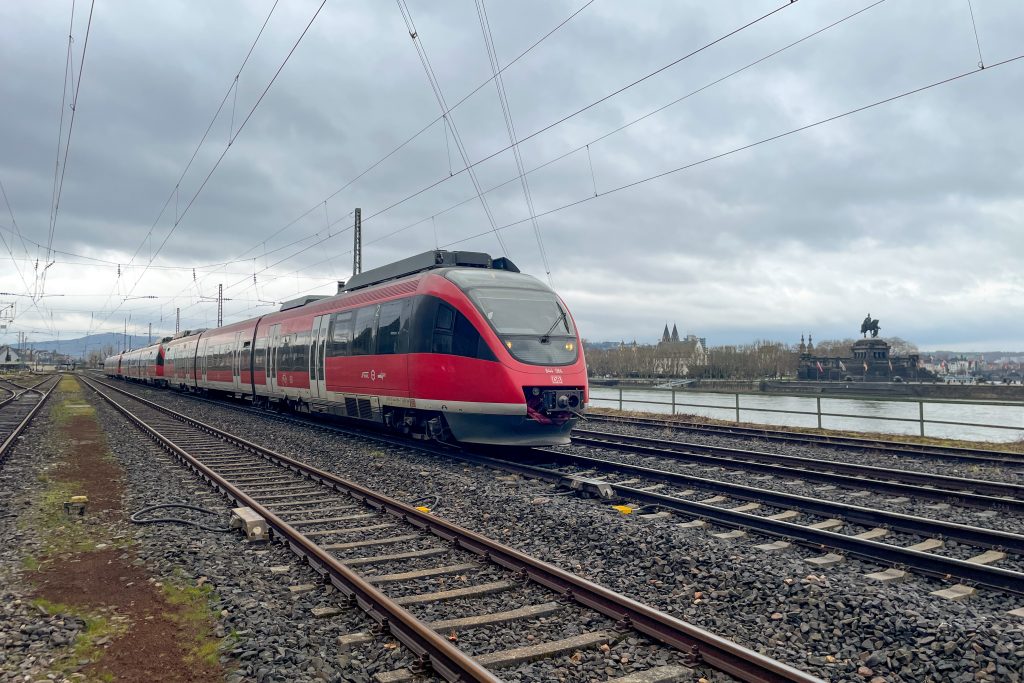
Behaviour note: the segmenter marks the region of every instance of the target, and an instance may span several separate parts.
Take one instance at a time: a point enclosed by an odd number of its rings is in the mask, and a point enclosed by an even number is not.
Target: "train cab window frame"
[[[329,341],[327,348],[326,357],[345,357],[350,355],[353,338],[353,327],[355,316],[355,311],[349,310],[332,314],[328,335]]]
[[[381,303],[378,307],[376,322],[376,354],[383,355],[404,354],[408,352],[409,344],[410,316],[410,300],[406,298]]]
[[[375,330],[379,305],[372,305],[356,309],[354,320],[350,355],[354,356],[363,355],[372,355],[375,351]]]

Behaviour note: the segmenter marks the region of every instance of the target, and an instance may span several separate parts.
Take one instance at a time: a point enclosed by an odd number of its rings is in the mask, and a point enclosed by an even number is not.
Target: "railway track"
[[[794,544],[827,551],[820,559],[825,566],[849,555],[891,568],[880,573],[879,580],[899,579],[908,571],[969,587],[980,586],[1024,595],[1024,572],[991,565],[1008,557],[1024,557],[1024,535],[827,500],[548,449],[526,449],[516,452],[516,461],[417,442],[389,435],[286,415],[276,414],[228,402],[196,397],[200,400],[273,419],[345,435],[362,437],[546,481],[558,486],[578,486],[596,496],[608,491],[616,500],[633,502],[686,516],[685,525],[697,527],[711,523],[735,530],[723,536],[728,540],[753,531],[779,540],[758,547],[765,552],[779,551]],[[964,559],[934,553],[949,540],[982,550]],[[878,541],[897,532],[917,537],[909,547]],[[707,493],[710,497],[697,501],[697,493]],[[660,485],[674,487],[676,492],[656,488]],[[621,478],[618,484],[607,475],[613,475]],[[848,527],[855,533],[840,533]]]
[[[6,390],[8,395],[0,399],[0,466],[2,466],[18,437],[40,410],[59,380],[59,377],[47,377],[30,386],[25,386],[6,380],[0,380],[0,387]],[[48,382],[49,386],[43,388]]]
[[[111,385],[83,378],[84,382],[175,457],[235,502],[258,513],[277,537],[302,556],[330,582],[421,658],[421,663],[448,680],[498,681],[500,668],[525,660],[551,657],[637,635],[672,649],[680,663],[613,680],[624,682],[678,680],[687,671],[682,664],[710,666],[745,681],[818,681],[816,678],[642,604],[416,508],[231,435]],[[467,653],[441,634],[490,624],[505,623],[564,613],[570,627],[599,622],[605,626],[566,638],[536,637],[530,645],[506,651]],[[501,592],[507,605],[522,605],[505,613],[469,614],[473,597]],[[440,577],[456,576],[457,589],[423,592],[421,587]],[[422,603],[433,604],[432,623],[423,623],[412,612]],[[436,619],[437,605],[450,605],[450,615]],[[437,564],[422,566],[428,556]],[[394,681],[409,672],[394,672]],[[411,562],[406,570],[396,563]]]
[[[922,457],[980,464],[1013,464],[1024,465],[1024,454],[1005,451],[932,445],[868,438],[796,432],[776,429],[709,424],[676,420],[666,420],[654,418],[626,417],[588,413],[587,418],[590,423],[619,423],[637,426],[647,426],[693,433],[761,439],[771,441],[859,451],[873,451],[908,457]]]
[[[894,568],[896,572],[879,578],[902,578],[906,569],[946,581],[955,580],[966,586],[982,586],[1024,595],[1024,572],[989,565],[1006,558],[1007,554],[1024,555],[1024,535],[837,502],[646,467],[546,449],[533,449],[533,462],[546,461],[544,465],[495,459],[491,456],[465,455],[459,456],[565,486],[578,487],[598,495],[608,495],[661,510],[681,513],[693,520],[683,525],[696,528],[709,522],[737,530],[719,536],[724,539],[735,539],[752,530],[781,540],[757,547],[767,552],[783,549],[794,543],[830,552],[812,563],[827,566],[849,555]],[[933,553],[949,540],[984,550],[966,560]],[[878,541],[895,531],[922,538],[908,547]],[[856,534],[839,533],[845,527],[855,527]],[[815,521],[800,524],[793,520],[810,517]],[[624,477],[618,483],[607,474]],[[696,497],[701,494],[711,494],[700,501]]]
[[[731,448],[581,429],[575,429],[572,438],[573,444],[595,448],[602,448],[658,457],[680,461],[813,481],[855,489],[876,491],[986,509],[1005,510],[1019,513],[1024,512],[1024,486],[1005,482],[943,475],[901,469],[825,460],[746,449]]]

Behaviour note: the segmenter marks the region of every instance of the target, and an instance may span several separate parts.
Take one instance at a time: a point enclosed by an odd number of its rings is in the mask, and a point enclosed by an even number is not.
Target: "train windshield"
[[[527,275],[491,270],[451,270],[446,276],[466,293],[490,324],[511,354],[520,361],[532,364],[569,364],[577,359],[576,332],[568,312],[553,291],[537,279]]]

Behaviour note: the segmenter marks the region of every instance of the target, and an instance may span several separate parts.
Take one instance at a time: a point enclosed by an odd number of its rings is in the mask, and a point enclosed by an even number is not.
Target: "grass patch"
[[[199,586],[185,583],[180,577],[180,572],[176,577],[163,583],[162,588],[164,596],[168,603],[176,609],[166,615],[181,626],[185,632],[191,636],[191,643],[187,643],[188,653],[186,659],[193,664],[203,663],[216,667],[219,663],[219,656],[228,639],[215,637],[213,633],[216,622],[216,612],[212,605],[216,596],[212,588],[206,584]]]
[[[70,615],[82,620],[85,625],[76,638],[69,655],[52,663],[51,673],[66,675],[78,670],[83,660],[97,662],[102,655],[102,645],[97,642],[101,640],[105,643],[121,634],[125,627],[116,625],[106,618],[67,604],[57,603],[39,597],[31,603],[51,615]],[[114,676],[108,672],[99,672],[96,677],[102,681],[114,681]]]
[[[97,543],[101,540],[92,535],[102,532],[102,527],[75,523],[77,518],[65,514],[63,504],[72,496],[81,494],[79,485],[74,482],[66,482],[56,481],[47,476],[43,475],[38,478],[45,483],[45,487],[27,513],[22,516],[18,523],[21,528],[30,528],[38,533],[42,541],[42,555],[47,556],[78,552],[88,552],[94,550]],[[35,563],[37,569],[41,562],[36,558],[23,558],[23,567],[25,562]]]
[[[72,418],[79,416],[91,416],[95,414],[94,408],[85,402],[81,386],[76,378],[66,373],[58,383],[56,390],[60,401],[54,401],[51,410],[52,417],[58,425],[62,425]]]

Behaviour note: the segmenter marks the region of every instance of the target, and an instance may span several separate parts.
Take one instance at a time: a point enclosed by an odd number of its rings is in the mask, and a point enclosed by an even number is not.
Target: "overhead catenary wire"
[[[1024,53],[1020,55],[939,80],[844,112],[713,155],[603,191],[596,196],[590,196],[576,200],[538,214],[540,216],[550,215],[585,203],[599,197],[603,197],[690,169],[771,142],[869,110],[882,105],[987,71],[1024,59]],[[484,236],[487,232],[468,236],[444,245],[446,247]],[[498,230],[503,230],[527,222],[530,218],[523,218],[502,226]]]
[[[47,233],[49,238],[54,220],[54,206],[56,202],[57,188],[59,177],[61,155],[60,154],[63,143],[64,118],[68,88],[67,83],[69,75],[72,75],[73,36],[74,18],[76,3],[72,0],[64,73],[58,130],[57,145],[55,156],[48,229]],[[34,284],[38,292],[38,272]]]
[[[46,274],[50,265],[49,262],[59,214],[60,203],[76,115],[80,90],[91,29],[95,0],[91,0],[90,8],[79,67],[79,73],[77,83],[73,83],[74,92],[71,105],[71,115],[68,127],[68,133],[64,148],[64,154],[60,172],[60,177],[54,201],[48,237],[46,257],[46,264],[40,277],[39,292],[44,293]],[[71,37],[69,34],[69,61],[71,52],[70,43]]]
[[[230,149],[233,143],[239,136],[302,41],[326,4],[328,0],[322,0],[305,27],[239,126],[212,167],[166,235],[133,285],[128,291],[129,297],[144,276],[152,262],[157,257],[200,195]],[[109,320],[112,314],[118,310],[118,304],[103,321]]]
[[[332,199],[361,179],[415,140],[438,123],[444,121],[447,126],[446,115],[458,108],[493,80],[493,76],[482,82],[464,96],[449,109],[414,133],[367,167],[325,198],[326,201]],[[499,73],[506,71],[589,7],[596,0],[588,0],[567,17],[535,41],[507,64],[500,69]],[[255,244],[237,257],[244,256],[253,250],[263,245],[314,211],[319,207],[319,201],[302,214],[288,223],[260,242]]]
[[[236,72],[224,96],[218,106],[200,140],[178,178],[175,184],[146,234],[136,248],[128,262],[129,266],[133,263],[142,248],[149,240],[173,199],[175,203],[175,224],[180,220],[180,214],[178,210],[178,202],[180,186],[206,141],[211,131],[222,111],[228,98],[233,90],[237,96],[238,79],[243,71],[273,14],[280,0],[275,0],[258,32]],[[103,306],[105,308],[110,299],[109,295]],[[148,264],[152,264],[153,258],[152,253]]]
[[[615,96],[682,62],[731,36],[755,25],[794,4],[796,0],[792,1],[758,17],[695,49],[597,100],[518,140],[519,143],[534,137]],[[451,175],[442,178],[362,218],[363,225],[371,220],[440,185],[483,162],[511,149],[514,145],[508,145],[471,164]],[[322,238],[275,262],[272,267],[296,257],[325,242],[328,238]],[[229,289],[244,283],[245,278],[228,286]],[[428,219],[421,219],[417,224],[424,223]],[[379,240],[371,240],[365,244],[371,244]],[[397,0],[401,9],[403,0]],[[416,30],[409,24],[411,31]],[[518,176],[512,180],[518,180]]]
[[[976,42],[979,60],[978,62],[978,66],[981,70],[985,68],[981,46],[971,0],[967,0],[970,14],[973,31]]]
[[[445,100],[440,83],[433,69],[419,33],[415,27],[409,8],[404,0],[396,0],[406,26],[439,106],[446,119],[459,152],[485,214],[502,251],[503,255],[510,255],[501,235],[497,230],[497,225],[490,207],[484,195],[478,178],[470,163],[469,157],[453,117]]]
[[[886,0],[876,0],[870,4],[807,34],[800,38],[714,80],[642,115],[596,138],[585,144],[542,163],[526,172],[532,173],[586,148],[590,162],[589,146],[627,128],[747,70],[882,4]],[[403,227],[369,241],[367,244],[383,241],[429,220],[433,223],[438,216],[474,200],[476,195],[472,195],[428,217],[420,219]],[[344,255],[351,253],[350,249],[307,266],[293,270],[277,277],[285,278],[334,260]],[[485,195],[518,180],[518,175],[513,177],[485,191]],[[591,166],[591,174],[595,197],[599,194]],[[276,262],[275,266],[295,256],[294,254]],[[314,287],[297,293],[302,294],[312,291],[318,287]],[[306,251],[320,242],[308,246],[300,251]],[[438,242],[435,236],[435,247]]]
[[[485,44],[506,126],[526,204],[530,214],[534,233],[543,265],[549,284],[553,284],[550,266],[539,224],[535,215],[535,209],[520,150],[516,136],[515,126],[502,76],[488,16],[484,0],[476,0],[477,12]]]
[[[539,213],[538,217],[548,216],[586,203],[595,199],[613,194],[708,163],[842,119],[908,97],[985,72],[989,73],[1000,67],[1023,60],[1024,53],[989,65],[964,72],[909,90],[794,128],[658,173],[608,189],[595,196],[591,195],[578,199]],[[448,248],[467,241],[487,236],[490,231],[482,231],[444,244],[441,248]],[[529,222],[528,216],[498,227],[500,231]],[[327,284],[331,280],[326,280],[320,286]],[[300,294],[315,290],[315,287]]]
[[[305,241],[319,236],[319,231],[295,240],[271,250],[266,250],[267,243],[318,209],[321,203],[332,199],[386,161],[440,121],[444,123],[447,145],[447,115],[468,100],[493,80],[493,76],[482,82],[465,95],[448,110],[412,135],[322,200],[306,209],[303,213],[261,241],[256,243],[233,259],[227,261],[224,265],[243,261],[250,252],[262,246],[264,247],[264,257],[278,252]],[[499,73],[506,71],[590,6],[596,0],[587,0],[563,20],[536,40],[501,69]],[[244,278],[227,286],[228,290],[245,282]],[[184,294],[191,286],[191,282],[189,286],[183,289],[178,294]],[[277,264],[275,263],[258,272],[262,273]],[[449,163],[449,175],[453,174]],[[330,225],[336,225],[340,221],[336,221]],[[450,156],[450,148],[446,150]],[[204,274],[203,281],[208,276]]]
[[[653,71],[569,114],[523,138],[519,139],[518,144],[528,140],[621,93],[676,65],[716,44],[734,35],[763,21],[786,8],[796,4],[794,0],[740,26],[664,65]],[[466,171],[506,151],[512,149],[513,145],[508,145],[471,164],[452,175],[444,177],[403,197],[368,215],[363,217],[362,221],[364,225],[371,220],[442,184]],[[274,266],[296,257],[325,242],[328,238],[323,238],[275,262]],[[228,289],[243,283],[245,279],[228,286]],[[371,244],[379,240],[371,240],[365,244]],[[423,223],[427,219],[421,219],[417,224]],[[517,175],[512,181],[519,180]],[[879,0],[875,4],[879,4],[884,0]],[[402,0],[397,0],[401,7]],[[858,12],[847,17],[855,16]]]

